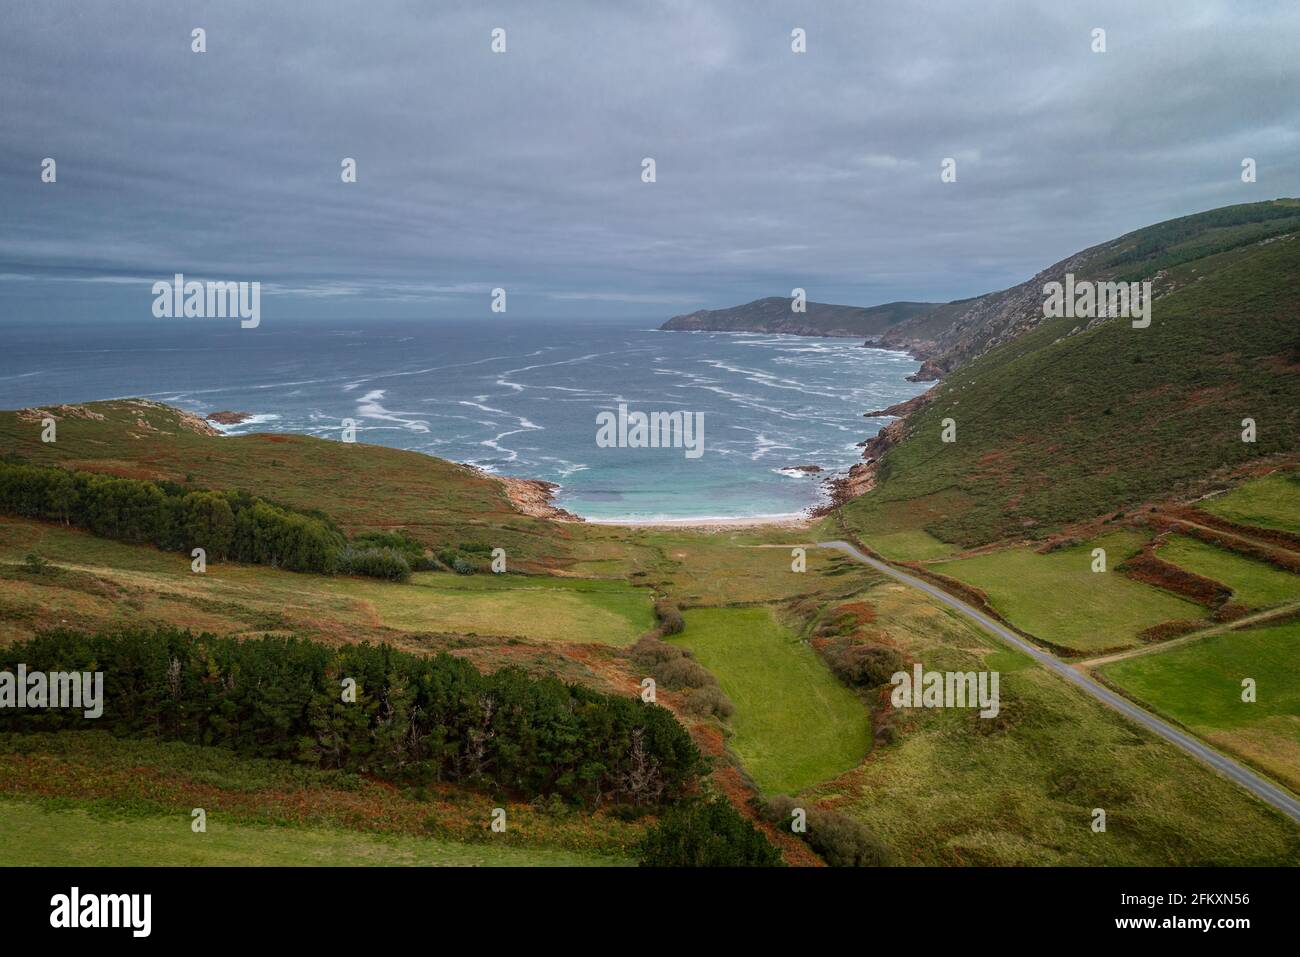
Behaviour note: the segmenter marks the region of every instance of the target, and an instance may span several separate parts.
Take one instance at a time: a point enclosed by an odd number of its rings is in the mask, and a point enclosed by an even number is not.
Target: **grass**
[[[1276,473],[1246,482],[1225,494],[1199,502],[1198,507],[1209,513],[1239,523],[1300,534],[1300,475],[1293,473]]]
[[[384,626],[413,631],[439,631],[524,637],[546,641],[597,642],[620,646],[629,644],[654,625],[651,596],[645,589],[635,589],[624,581],[494,575],[455,576],[442,573],[419,573],[404,587],[352,578],[325,583],[322,590],[366,604]]]
[[[1243,556],[1187,536],[1171,535],[1157,550],[1157,556],[1189,571],[1225,584],[1232,589],[1234,601],[1252,608],[1265,608],[1282,603],[1300,601],[1300,577],[1266,563]]]
[[[58,624],[91,628],[154,620],[217,633],[281,630],[356,638],[373,637],[387,629],[403,632],[444,632],[625,645],[654,625],[650,592],[624,580],[488,574],[419,573],[406,585],[368,579],[309,575],[230,563],[212,564],[204,575],[192,574],[186,556],[107,540],[59,526],[0,517],[0,579],[6,587],[0,605],[0,636],[18,637]],[[21,569],[22,559],[31,551],[59,566],[38,577]]]
[[[861,564],[828,550],[805,547],[806,572],[792,572],[792,547],[826,539],[827,535],[819,529],[776,528],[717,533],[694,531],[647,531],[638,536],[639,541],[656,549],[660,559],[652,566],[649,580],[681,606],[720,605],[778,600],[817,592],[846,593],[859,589],[875,579],[875,574]]]
[[[1109,682],[1152,709],[1180,723],[1213,744],[1243,757],[1300,792],[1300,649],[1300,621],[1285,624],[1226,632],[1162,652],[1116,661],[1097,670]],[[1252,703],[1242,702],[1242,679],[1255,679],[1257,699]]]
[[[1001,711],[997,719],[982,719],[969,709],[898,709],[885,719],[897,733],[896,743],[878,746],[860,767],[813,789],[805,796],[854,817],[885,841],[902,864],[932,865],[1074,866],[1293,865],[1300,857],[1300,829],[1228,781],[966,622],[963,618],[904,585],[885,582],[855,598],[873,605],[881,637],[930,670],[999,670]],[[1098,806],[1107,810],[1108,830],[1101,834],[1091,832],[1091,811]]]
[[[1012,623],[1043,640],[1080,653],[1096,653],[1135,645],[1140,631],[1166,620],[1199,618],[1207,614],[1203,607],[1128,578],[1114,569],[1138,550],[1142,539],[1134,532],[1122,531],[1079,545],[1039,555],[1030,547],[1011,548],[932,566],[935,570],[984,590],[993,606]],[[1091,550],[1097,547],[1106,548],[1107,572],[1091,572]]]
[[[777,622],[768,608],[698,609],[685,612],[686,630],[672,641],[690,647],[700,662],[713,673],[736,707],[730,723],[733,734],[729,744],[763,792],[793,794],[855,766],[870,750],[870,721],[863,703],[833,677],[809,646]]]
[[[333,828],[289,828],[243,825],[209,816],[205,833],[193,833],[189,813],[142,817],[116,817],[78,807],[64,807],[8,798],[0,799],[0,866],[330,866],[607,866],[632,862],[548,848],[493,847],[489,841],[467,844],[429,838],[367,834]]]
[[[438,783],[421,789],[400,788],[356,774],[316,768],[294,762],[253,758],[221,748],[140,738],[119,738],[102,731],[0,734],[0,819],[4,813],[4,800],[37,802],[47,809],[84,811],[104,820],[170,819],[180,824],[176,847],[190,850],[188,823],[193,808],[206,810],[210,837],[216,824],[270,835],[290,862],[298,835],[304,835],[304,855],[315,855],[313,833],[392,841],[431,862],[437,854],[473,864],[480,857],[522,861],[528,856],[595,863],[624,862],[631,857],[644,829],[644,822],[625,821],[604,813],[590,814],[570,805],[530,804],[462,786]],[[488,826],[493,807],[506,808],[508,831],[494,834]],[[76,834],[63,837],[64,844],[75,844]],[[160,833],[172,834],[170,823]]]

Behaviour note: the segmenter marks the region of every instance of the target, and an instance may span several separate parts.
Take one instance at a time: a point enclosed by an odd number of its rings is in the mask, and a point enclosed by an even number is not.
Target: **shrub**
[[[24,563],[24,569],[28,572],[35,575],[43,574],[49,568],[49,564],[43,557],[30,553],[25,556]]]
[[[629,655],[638,666],[647,670],[651,670],[661,664],[687,655],[687,650],[661,641],[657,631],[642,636],[629,649]]]
[[[659,600],[654,603],[654,613],[660,624],[661,633],[665,638],[682,632],[685,626],[684,619],[678,606],[669,600]]]
[[[646,867],[755,867],[785,866],[778,851],[752,823],[744,818],[727,802],[719,799],[708,802],[697,802],[669,811],[649,830],[640,847],[640,865]]]
[[[470,560],[463,557],[457,556],[452,563],[452,568],[457,574],[464,575],[471,575],[475,573],[477,569],[476,565]]]
[[[857,820],[833,810],[806,806],[788,796],[777,795],[762,805],[762,815],[775,826],[790,831],[795,808],[804,807],[806,814],[806,832],[791,832],[804,840],[832,867],[887,866],[892,858],[888,848]]]
[[[340,552],[338,563],[338,571],[343,574],[363,575],[392,581],[403,582],[410,580],[412,572],[411,566],[401,552],[391,548],[368,548],[359,550],[350,545]]]
[[[823,653],[833,672],[844,682],[855,687],[871,688],[888,683],[892,675],[904,668],[904,659],[898,651],[887,646],[873,643],[855,643],[850,640],[834,643],[826,647]]]
[[[152,482],[56,468],[0,462],[0,511],[82,528],[98,536],[131,542],[152,544],[163,550],[186,551],[202,546],[211,560],[227,558],[299,571],[333,572],[345,538],[335,525],[323,516],[286,509],[245,492],[190,490],[173,482]]]
[[[653,673],[658,683],[671,690],[679,690],[683,688],[700,688],[707,685],[716,684],[716,679],[702,665],[690,658],[684,656],[662,662],[654,669]]]
[[[686,713],[696,715],[713,715],[723,719],[730,717],[734,711],[734,704],[715,683],[692,689],[685,694],[682,708]]]

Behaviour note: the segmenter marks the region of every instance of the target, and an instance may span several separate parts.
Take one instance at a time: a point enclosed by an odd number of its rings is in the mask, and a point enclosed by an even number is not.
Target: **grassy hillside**
[[[1042,286],[1049,281],[1061,281],[1067,272],[1079,279],[1127,281],[1152,280],[1156,295],[1164,295],[1188,280],[1187,273],[1177,274],[1176,267],[1228,251],[1244,249],[1263,240],[1300,231],[1300,200],[1281,199],[1273,201],[1236,205],[1194,214],[1143,228],[1085,250],[1051,266],[1029,280],[1011,288],[943,305],[888,328],[879,338],[882,345],[918,349],[928,357],[921,377],[937,378],[1036,327],[1041,320]]]
[[[935,388],[932,402],[905,419],[902,441],[882,456],[876,489],[845,507],[846,521],[866,533],[880,512],[915,513],[916,526],[945,541],[971,546],[1017,535],[1041,536],[1065,523],[1173,495],[1218,468],[1240,466],[1296,450],[1300,427],[1300,349],[1295,320],[1300,311],[1300,239],[1292,234],[1172,266],[1165,280],[1174,290],[1154,302],[1151,327],[1139,330],[1119,318],[1085,328],[1086,320],[1051,319],[955,372]],[[1241,441],[1242,419],[1249,417],[1257,423],[1257,442]],[[938,498],[961,502],[958,508],[926,509],[926,502]],[[956,442],[940,441],[945,419],[955,422]]]
[[[874,606],[881,639],[933,670],[991,669],[1001,672],[1001,712],[997,719],[982,719],[966,708],[877,710],[877,718],[891,726],[893,743],[878,746],[860,767],[813,789],[803,797],[855,817],[889,844],[900,863],[926,865],[1227,865],[1294,864],[1300,854],[1300,834],[1294,825],[1232,784],[968,624],[965,620],[906,586],[890,582],[872,587],[854,599]],[[1093,833],[1091,811],[1098,806],[1107,810],[1107,832]],[[1288,698],[1280,693],[1276,702],[1285,708]]]
[[[426,455],[359,443],[351,444],[292,434],[215,435],[200,421],[173,408],[142,400],[118,400],[50,410],[57,423],[56,442],[42,443],[40,415],[0,411],[0,450],[39,465],[56,465],[133,478],[173,481],[198,488],[245,489],[266,499],[298,509],[321,509],[350,534],[371,530],[405,529],[416,539],[435,548],[474,543],[506,548],[514,563],[563,564],[567,559],[567,528],[521,514],[510,503],[501,484],[469,468]]]

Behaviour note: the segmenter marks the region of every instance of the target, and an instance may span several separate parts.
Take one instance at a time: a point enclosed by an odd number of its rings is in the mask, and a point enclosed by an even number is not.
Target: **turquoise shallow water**
[[[641,520],[790,514],[821,501],[821,482],[790,467],[811,464],[841,471],[860,459],[857,444],[887,422],[862,415],[915,395],[926,387],[904,380],[919,365],[904,354],[860,348],[860,341],[753,334],[659,332],[652,322],[492,319],[475,320],[264,321],[259,329],[241,330],[217,320],[157,320],[146,323],[93,323],[57,329],[6,325],[0,364],[0,408],[144,395],[200,413],[233,409],[255,417],[228,432],[293,431],[339,439],[344,418],[357,421],[357,440],[420,451],[512,476],[547,479],[561,485],[556,503],[587,518]],[[597,414],[623,403],[632,411],[703,413],[703,455],[689,459],[680,448],[601,448],[596,444]]]

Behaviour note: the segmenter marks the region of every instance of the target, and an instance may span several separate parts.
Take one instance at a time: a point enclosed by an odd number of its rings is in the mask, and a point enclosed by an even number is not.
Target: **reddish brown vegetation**
[[[1257,560],[1262,561],[1289,572],[1300,574],[1300,554],[1247,540],[1236,534],[1205,527],[1199,523],[1199,516],[1192,525],[1192,519],[1182,519],[1166,514],[1153,514],[1148,519],[1150,526],[1161,531],[1174,531]]]
[[[1221,531],[1267,543],[1285,549],[1300,551],[1300,536],[1288,532],[1240,523],[1190,507],[1170,509],[1170,514],[1194,523]]]
[[[1228,601],[1231,591],[1228,587],[1216,581],[1196,574],[1163,560],[1152,552],[1152,543],[1147,543],[1140,552],[1122,564],[1119,569],[1130,578],[1185,597],[1210,608],[1216,608]]]

